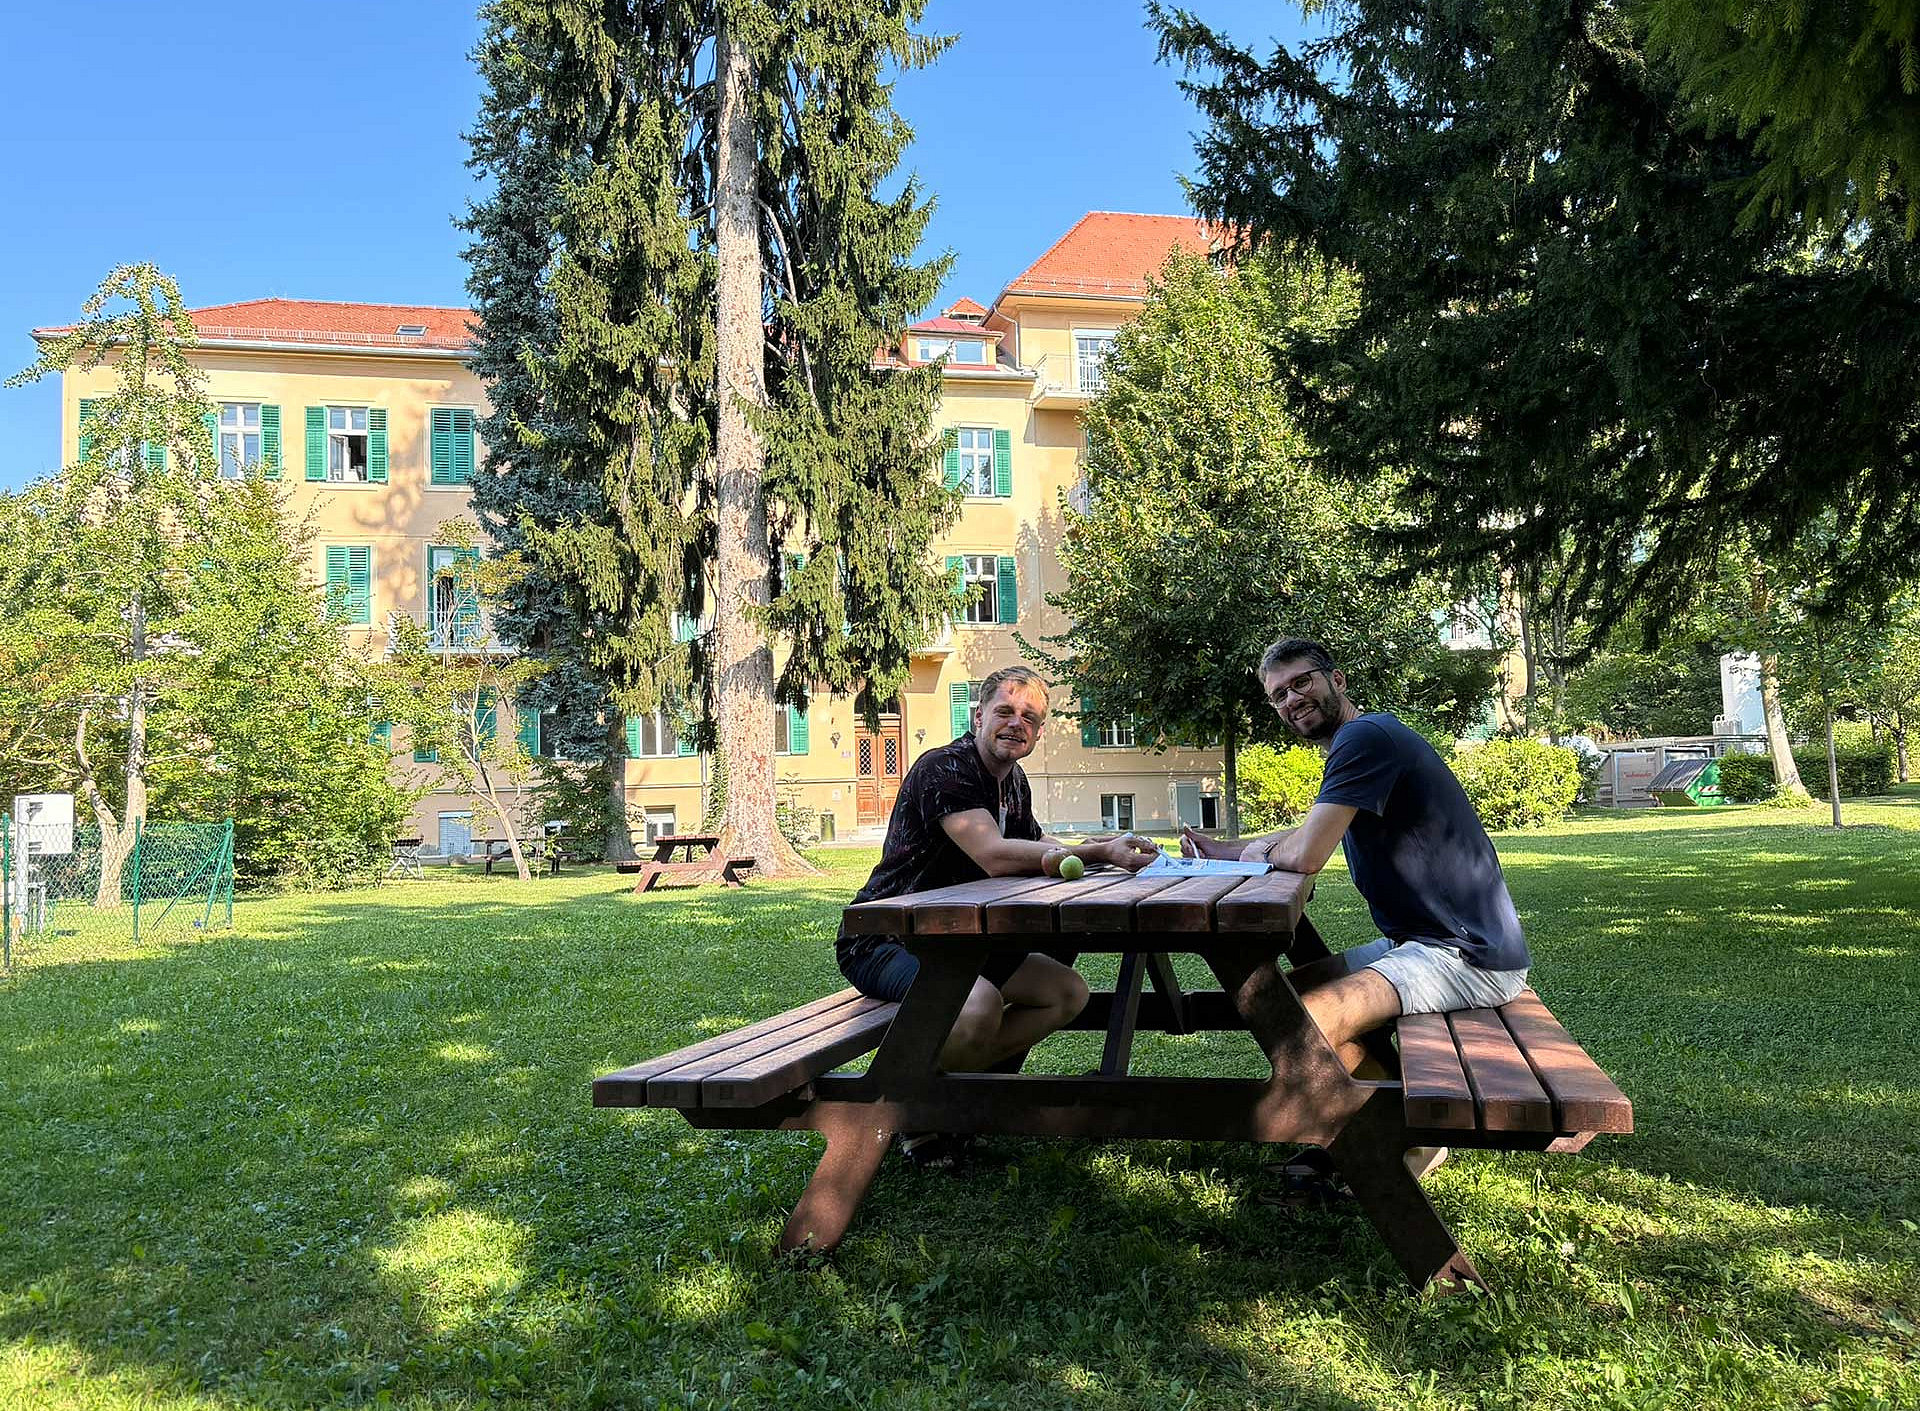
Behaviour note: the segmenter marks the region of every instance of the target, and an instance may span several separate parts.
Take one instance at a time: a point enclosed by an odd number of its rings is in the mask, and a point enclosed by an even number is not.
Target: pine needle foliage
[[[1869,229],[1840,244],[1798,218],[1754,222],[1745,186],[1763,161],[1750,140],[1705,119],[1667,66],[1651,61],[1631,8],[1602,0],[1350,0],[1305,6],[1325,23],[1316,39],[1260,58],[1181,11],[1152,5],[1165,54],[1189,66],[1188,88],[1210,125],[1199,141],[1198,209],[1252,241],[1294,245],[1355,272],[1361,292],[1357,317],[1330,332],[1292,340],[1277,363],[1334,472],[1363,477],[1386,465],[1404,469],[1411,524],[1392,544],[1441,569],[1512,565],[1519,590],[1574,608],[1594,603],[1596,634],[1638,603],[1652,623],[1682,604],[1718,545],[1742,534],[1766,557],[1788,552],[1801,526],[1828,508],[1838,513],[1848,556],[1833,567],[1835,602],[1865,603],[1907,574],[1920,543],[1920,339],[1914,252],[1895,234]]]

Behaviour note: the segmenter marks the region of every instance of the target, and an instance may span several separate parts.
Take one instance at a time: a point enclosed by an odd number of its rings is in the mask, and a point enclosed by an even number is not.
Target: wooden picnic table
[[[1383,1030],[1369,1044],[1393,1078],[1375,1082],[1352,1077],[1306,1012],[1282,959],[1297,966],[1330,955],[1305,911],[1313,880],[1289,872],[1250,876],[1146,876],[1099,868],[1078,881],[1025,877],[988,880],[847,907],[844,920],[853,933],[902,935],[921,968],[898,1007],[845,990],[757,1024],[595,1080],[595,1105],[676,1107],[697,1128],[817,1129],[828,1145],[780,1240],[783,1249],[831,1249],[844,1235],[895,1133],[929,1131],[1116,1139],[1230,1140],[1310,1144],[1324,1149],[1411,1283],[1482,1281],[1402,1160],[1413,1145],[1578,1150],[1597,1131],[1631,1131],[1631,1105],[1529,991],[1506,1007],[1402,1021],[1399,1052]],[[989,951],[1014,947],[1121,955],[1115,989],[1095,993],[1073,1027],[1106,1033],[1100,1070],[1077,1077],[1018,1073],[1018,1060],[993,1073],[941,1071],[937,1058]],[[1211,1030],[1247,1032],[1272,1064],[1268,1078],[1151,1076],[1131,1073],[1133,1034],[1142,1026],[1175,1034]],[[1176,981],[1169,953],[1201,956],[1220,988],[1185,993]],[[830,1071],[879,1044],[865,1074]]]
[[[619,862],[615,867],[620,873],[639,873],[634,889],[636,894],[650,891],[658,884],[670,879],[695,885],[717,881],[729,888],[740,888],[755,865],[753,856],[721,857],[715,854],[721,836],[706,834],[661,834],[654,839],[654,856],[645,862]],[[684,858],[676,862],[673,855],[677,851],[684,851]]]
[[[519,838],[522,854],[532,862],[532,871],[536,874],[541,873],[543,863],[547,865],[551,875],[559,876],[562,855],[557,839],[551,840],[539,833]],[[503,836],[479,839],[484,859],[483,874],[491,876],[496,863],[511,860],[512,852],[509,840]]]
[[[717,847],[720,840],[719,835],[699,834],[661,834],[654,839],[655,849],[652,861],[662,864],[674,863],[673,853],[677,850],[684,850],[686,863],[694,862]]]

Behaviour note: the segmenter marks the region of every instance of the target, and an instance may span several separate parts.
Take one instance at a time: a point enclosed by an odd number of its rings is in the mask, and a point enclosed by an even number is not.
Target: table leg
[[[1170,958],[1166,952],[1146,953],[1147,969],[1155,990],[1166,1000],[1171,1018],[1168,1025],[1168,1033],[1179,1035],[1193,1032],[1185,996],[1174,973]]]
[[[819,1125],[828,1142],[814,1174],[784,1228],[778,1246],[783,1253],[806,1251],[822,1254],[835,1248],[844,1236],[890,1145],[892,1132],[874,1126],[869,1115],[855,1110],[826,1113]]]
[[[1450,1291],[1470,1282],[1486,1289],[1485,1281],[1462,1250],[1403,1161],[1407,1147],[1402,1096],[1399,1088],[1383,1088],[1354,1116],[1326,1150],[1397,1263],[1416,1290],[1435,1283]]]
[[[1123,954],[1115,984],[1113,1005],[1099,1072],[1108,1076],[1123,1076],[1128,1069],[1145,971],[1144,952],[1131,951]]]
[[[938,1071],[938,1059],[987,956],[987,938],[940,937],[925,946],[909,942],[921,965],[868,1069],[865,1083],[877,1093],[896,1095],[926,1084]]]

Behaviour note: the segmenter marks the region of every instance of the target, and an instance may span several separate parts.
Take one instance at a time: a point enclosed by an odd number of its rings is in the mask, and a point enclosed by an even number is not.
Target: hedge
[[[1567,815],[1581,787],[1579,757],[1573,749],[1536,740],[1496,738],[1476,747],[1460,750],[1450,763],[1485,826],[1493,831],[1542,826]]]
[[[1764,801],[1775,794],[1775,782],[1773,766],[1770,755],[1730,754],[1719,758],[1719,777],[1723,800],[1734,803],[1752,803]]]
[[[1298,746],[1281,749],[1262,744],[1248,747],[1238,756],[1238,781],[1242,834],[1255,835],[1295,824],[1311,807],[1318,794],[1324,770],[1324,757],[1318,750]]]
[[[1837,747],[1835,753],[1841,797],[1887,793],[1891,787],[1895,768],[1893,748],[1890,744]],[[1776,794],[1775,775],[1770,755],[1728,755],[1719,759],[1722,796],[1730,802],[1745,803],[1762,802]],[[1809,745],[1794,749],[1793,756],[1803,784],[1815,798],[1827,798],[1828,764],[1824,745]]]

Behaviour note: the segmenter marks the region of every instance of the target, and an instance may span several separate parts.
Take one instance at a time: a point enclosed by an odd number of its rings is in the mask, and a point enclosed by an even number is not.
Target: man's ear
[[[1343,671],[1338,668],[1333,668],[1329,674],[1329,679],[1335,690],[1342,693],[1346,691],[1347,681]]]

